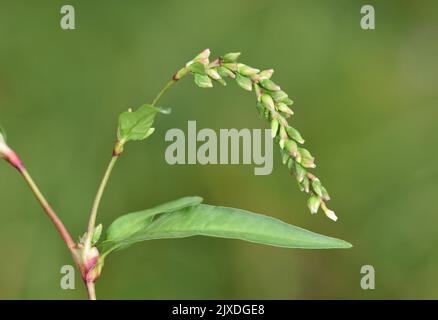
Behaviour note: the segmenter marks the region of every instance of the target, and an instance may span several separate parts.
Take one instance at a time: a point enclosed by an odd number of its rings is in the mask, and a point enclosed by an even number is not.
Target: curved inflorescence
[[[256,106],[260,115],[271,123],[272,137],[279,145],[283,162],[296,177],[300,190],[309,194],[308,207],[313,215],[321,208],[330,219],[336,221],[337,217],[333,211],[327,208],[326,203],[330,198],[329,194],[318,178],[307,170],[315,167],[315,159],[308,150],[302,147],[304,140],[298,130],[288,124],[288,119],[293,113],[290,107],[293,103],[289,96],[271,79],[274,69],[261,70],[236,62],[241,53],[228,53],[210,62],[210,50],[206,49],[188,63],[174,75],[173,81],[177,81],[187,74],[193,74],[195,83],[202,88],[208,88],[213,87],[213,81],[226,85],[225,78],[233,78],[239,86],[245,90],[255,92],[257,100]]]

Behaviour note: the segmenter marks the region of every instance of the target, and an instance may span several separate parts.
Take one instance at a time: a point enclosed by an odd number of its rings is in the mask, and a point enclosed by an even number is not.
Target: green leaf
[[[154,131],[150,129],[158,112],[165,113],[170,113],[169,109],[165,109],[156,107],[148,104],[143,105],[135,111],[127,111],[122,113],[119,117],[118,136],[119,140],[124,142],[131,141],[137,141],[146,139]]]
[[[152,217],[158,214],[179,210],[189,206],[193,206],[202,203],[203,199],[199,197],[185,197],[173,201],[162,204],[152,208],[124,215],[115,220],[109,227],[106,232],[106,238],[105,242],[109,239],[127,239],[143,229],[150,223]],[[118,245],[114,246],[118,248]]]
[[[102,224],[99,224],[99,225],[95,227],[92,238],[91,244],[94,245],[98,242],[101,236],[102,232]]]
[[[189,71],[191,71],[193,73],[197,73],[203,75],[204,75],[206,71],[205,69],[205,65],[200,62],[192,62],[188,67]]]
[[[213,85],[211,79],[206,75],[195,73],[194,76],[194,80],[197,86],[201,87],[202,88],[209,88],[213,87]]]
[[[182,238],[199,235],[215,237],[238,239],[268,245],[287,248],[320,249],[339,248],[350,248],[352,245],[342,240],[321,235],[293,226],[274,218],[239,209],[212,206],[201,204],[194,205],[195,201],[181,208],[170,211],[151,209],[123,216],[116,220],[108,229],[107,236],[100,249],[104,256],[113,251],[125,248],[135,243],[147,240],[170,238]]]

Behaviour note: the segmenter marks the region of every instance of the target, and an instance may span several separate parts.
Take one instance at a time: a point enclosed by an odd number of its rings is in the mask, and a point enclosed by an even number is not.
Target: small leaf
[[[94,246],[99,240],[101,236],[102,232],[102,224],[100,224],[94,228],[93,234],[91,240],[91,245]],[[83,245],[85,244],[85,241],[87,237],[87,232],[86,232],[81,236],[79,236],[79,243]]]
[[[350,248],[351,244],[345,241],[321,235],[293,226],[274,218],[239,209],[199,204],[159,215],[155,211],[155,215],[151,217],[151,209],[136,213],[123,216],[115,221],[108,230],[107,237],[103,243],[100,251],[105,256],[115,250],[125,248],[135,243],[147,240],[170,238],[182,238],[199,235],[215,237],[238,239],[268,245],[287,248],[322,249],[339,248]],[[132,228],[132,219],[143,222],[139,225],[135,224],[137,231],[133,233],[115,233],[118,228],[127,229],[120,220],[122,218]]]
[[[102,232],[102,224],[99,224],[99,225],[95,227],[92,238],[92,240],[91,244],[94,245],[98,242],[101,236]]]
[[[206,73],[205,66],[205,65],[199,62],[194,62],[188,65],[188,67],[189,71],[193,73],[202,74],[202,75]]]
[[[211,79],[206,75],[195,73],[194,76],[194,80],[197,86],[201,87],[202,88],[209,88],[213,87],[213,85]]]
[[[119,118],[118,135],[119,140],[124,142],[131,141],[137,141],[146,139],[151,133],[150,129],[154,121],[156,114],[160,112],[165,113],[170,111],[167,109],[161,109],[151,105],[145,104],[139,108],[135,111],[127,111],[122,113]]]
[[[237,73],[236,76],[236,81],[239,86],[244,89],[248,91],[251,91],[252,89],[252,80],[247,77],[240,75],[242,74]]]

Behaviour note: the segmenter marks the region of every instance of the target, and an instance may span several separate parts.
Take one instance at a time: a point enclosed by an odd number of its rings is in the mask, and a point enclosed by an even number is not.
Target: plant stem
[[[86,284],[89,300],[96,300],[96,297],[95,286],[94,282],[87,282]]]
[[[158,94],[153,101],[151,105],[153,105],[154,106],[165,92],[178,80],[172,79],[164,86]]]
[[[85,248],[90,248],[91,244],[92,236],[94,231],[97,213],[103,193],[107,184],[112,171],[120,153],[120,148],[124,145],[119,141],[116,145],[115,152],[114,152],[110,162],[104,176],[102,180],[95,198],[93,204],[90,215],[85,243]],[[177,80],[172,79],[163,87],[154,99],[151,105],[155,105],[158,101],[163,95]]]
[[[48,203],[47,201],[28,172],[24,167],[19,167],[19,171],[36,197],[39,202],[46,213],[53,223],[63,239],[70,251],[75,255],[74,248],[75,250],[76,245],[67,229],[65,227],[55,212]]]
[[[101,182],[94,200],[92,208],[90,213],[86,237],[84,246],[86,251],[91,249],[92,245],[91,244],[96,222],[96,219],[100,203],[107,184],[114,167],[120,155],[123,150],[124,141],[117,141],[116,145],[114,149],[112,158],[111,159]],[[172,79],[164,86],[155,98],[152,103],[154,106],[162,96],[178,79]],[[95,285],[93,281],[85,281],[89,299],[92,300],[96,300]]]
[[[91,243],[94,230],[95,226],[96,218],[99,206],[106,186],[114,166],[118,159],[118,155],[113,155],[102,180],[94,200],[90,215],[85,243],[85,248],[91,248]]]

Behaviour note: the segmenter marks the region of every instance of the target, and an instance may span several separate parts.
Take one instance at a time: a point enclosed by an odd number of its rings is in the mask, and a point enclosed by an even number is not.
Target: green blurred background
[[[257,67],[276,69],[274,78],[295,100],[294,124],[307,137],[307,145],[317,157],[317,172],[332,194],[331,204],[340,218],[336,224],[321,215],[311,216],[306,207],[306,196],[298,191],[295,181],[289,176],[276,149],[273,175],[253,176],[253,165],[169,166],[165,161],[165,132],[172,127],[186,129],[188,120],[197,120],[199,128],[264,128],[268,125],[256,116],[254,94],[246,94],[231,82],[227,88],[199,89],[188,79],[177,84],[161,101],[162,105],[173,107],[173,114],[157,119],[157,132],[145,143],[131,144],[116,169],[104,198],[98,220],[107,226],[120,214],[145,208],[186,195],[201,195],[208,203],[237,207],[271,215],[304,228],[345,239],[355,244],[352,250],[317,251],[288,250],[229,240],[198,238],[146,242],[110,256],[97,287],[98,297],[111,299],[202,298],[214,299],[381,298],[438,298],[437,167],[438,6],[436,1],[230,1],[28,1],[8,1],[0,0],[0,123],[7,129],[9,141],[24,159],[30,171],[74,235],[84,233],[89,209],[112,148],[118,113],[151,100],[173,73],[202,49],[211,48],[213,56],[232,51],[243,51],[242,61]],[[87,297],[77,273],[76,290],[60,290],[60,266],[72,263],[66,248],[17,173],[4,163],[0,163],[0,299],[74,299]],[[376,9],[376,30],[366,32],[360,28],[360,6],[371,3]],[[76,30],[66,31],[60,29],[60,7],[71,3],[76,9]],[[376,269],[376,289],[365,291],[360,288],[360,268],[368,263]]]

